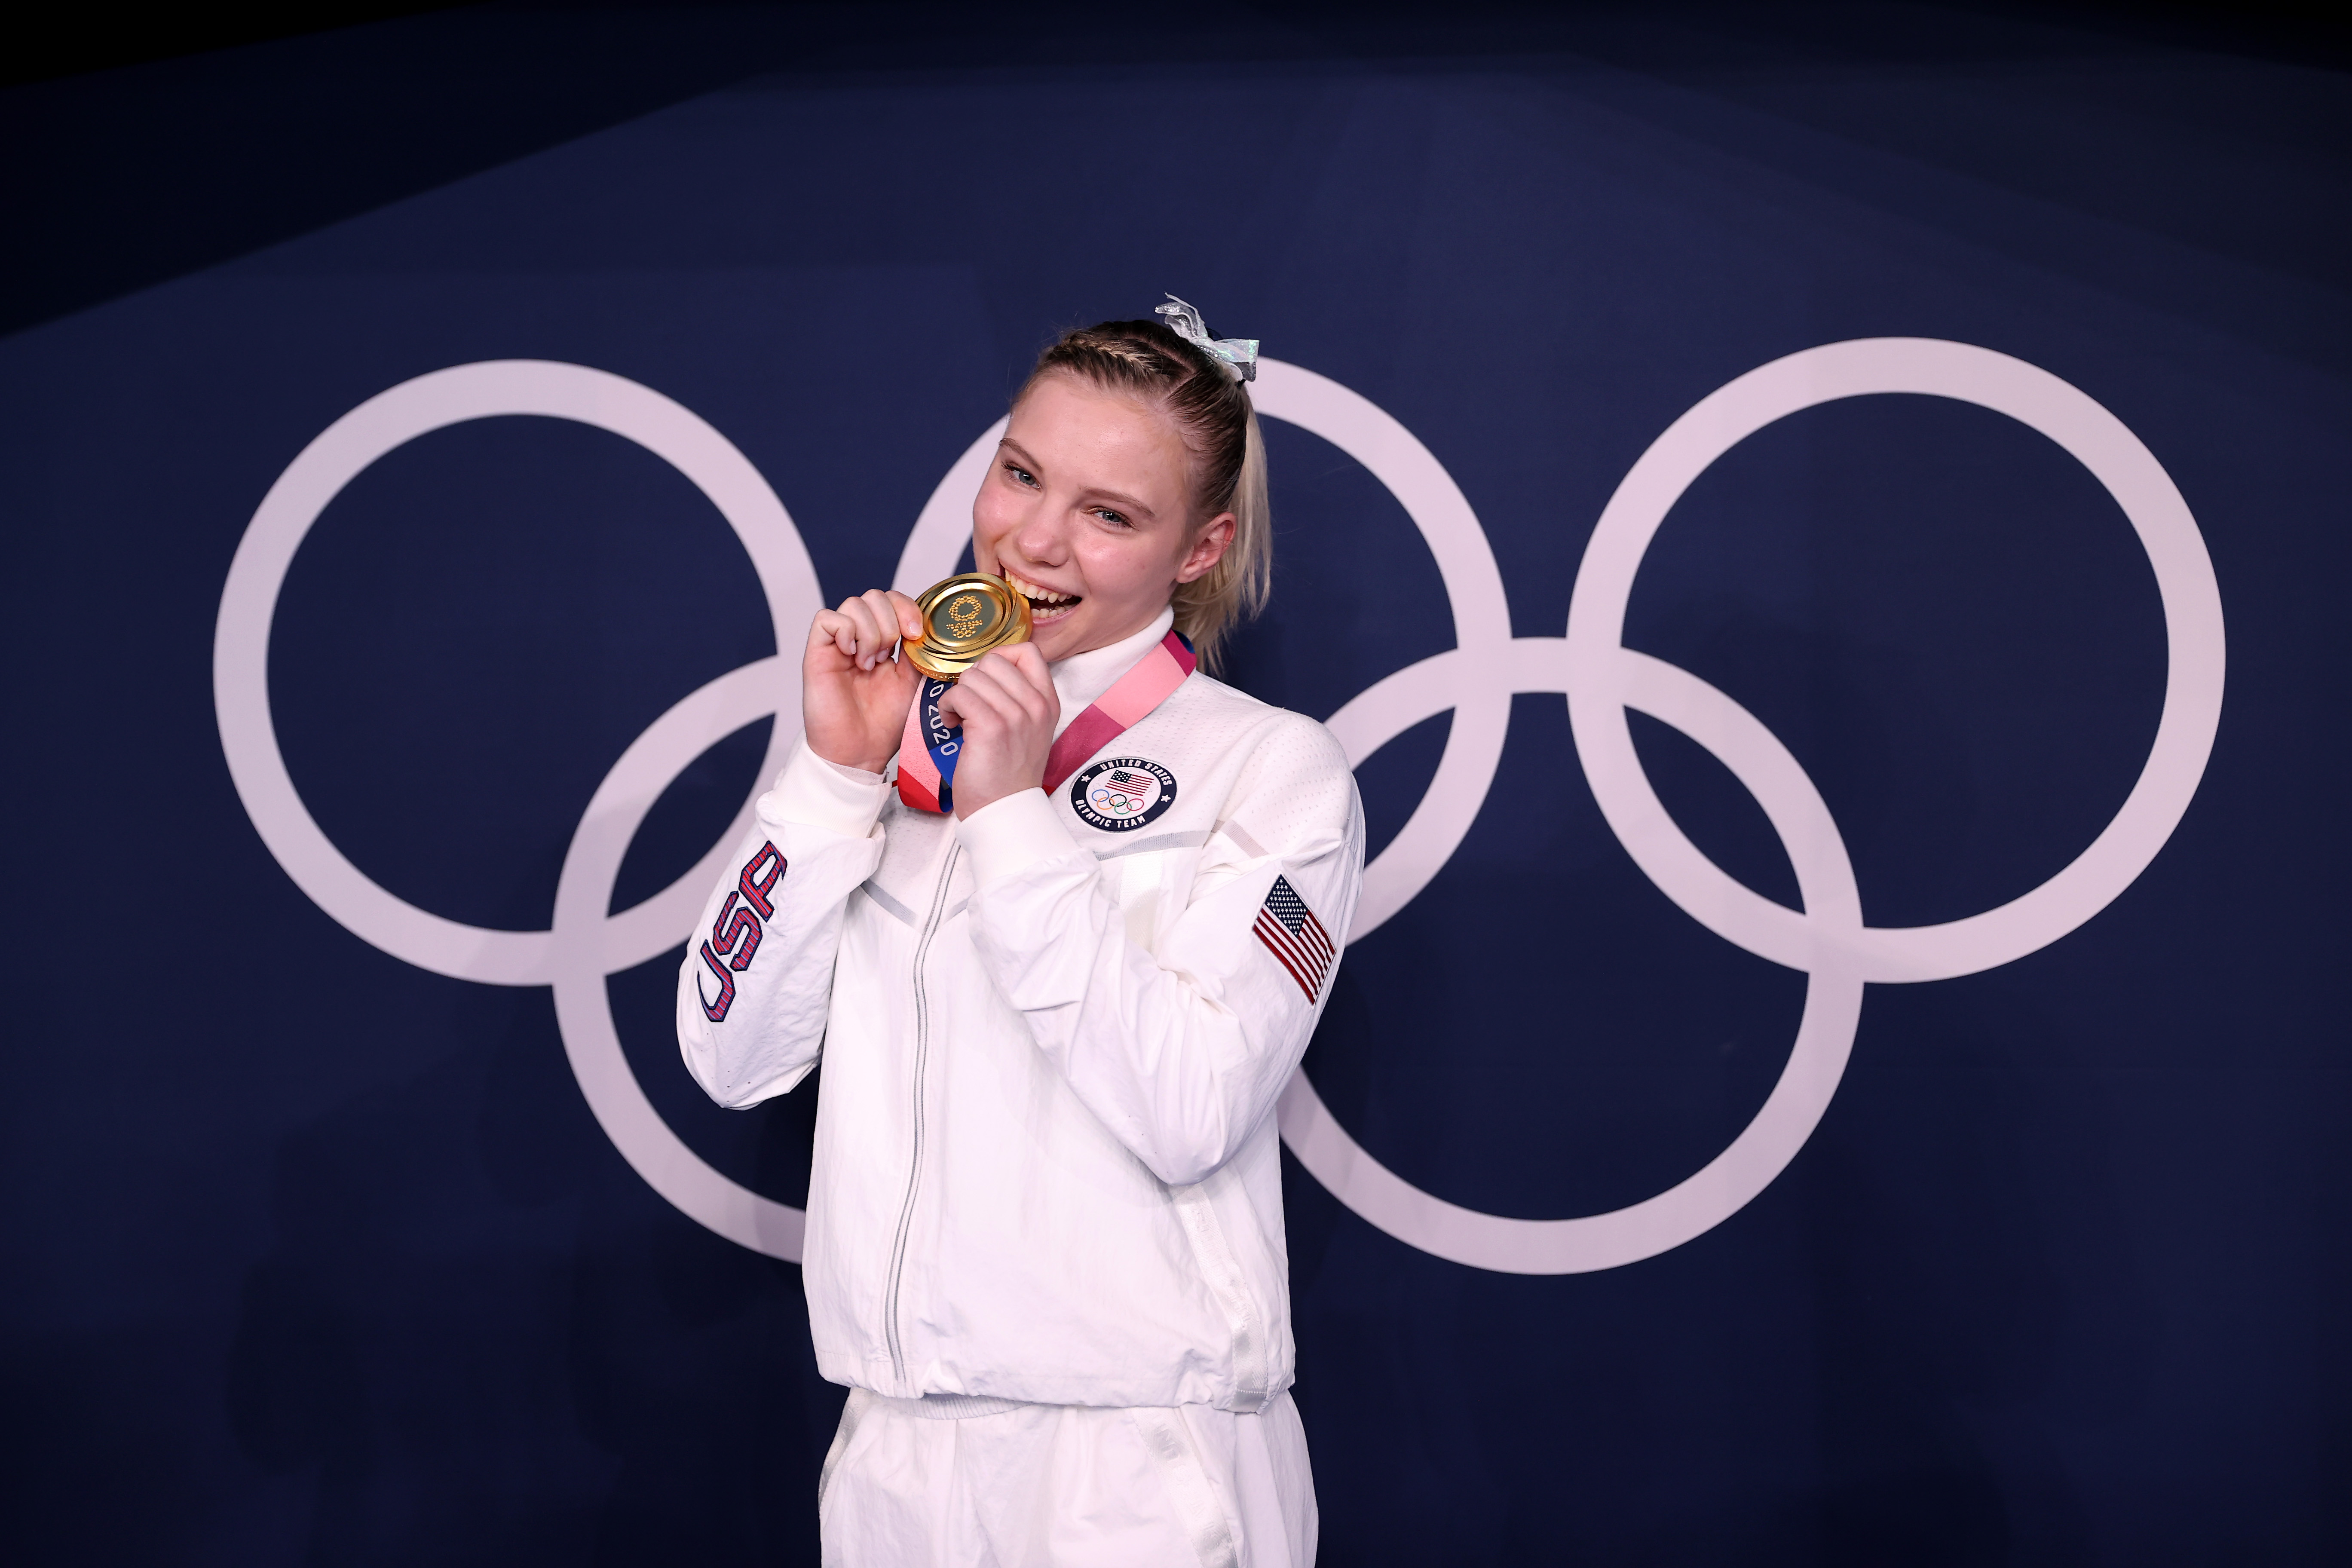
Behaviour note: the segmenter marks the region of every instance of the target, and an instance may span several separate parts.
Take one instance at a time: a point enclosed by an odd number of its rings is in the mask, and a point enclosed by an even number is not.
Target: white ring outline
[[[1486,1215],[1430,1195],[1382,1166],[1339,1124],[1301,1071],[1286,1088],[1279,1107],[1283,1136],[1303,1165],[1358,1215],[1410,1246],[1463,1264],[1502,1272],[1558,1275],[1618,1267],[1679,1247],[1735,1214],[1787,1168],[1827,1110],[1851,1053],[1865,981],[1912,982],[1973,973],[2017,959],[2073,931],[2134,882],[2173,832],[2200,781],[2218,726],[2226,657],[2221,601],[2209,554],[2185,500],[2152,453],[2109,410],[2059,377],[2012,356],[1947,340],[1885,338],[1823,344],[1757,367],[1701,401],[1660,435],[1612,494],[1580,563],[1564,640],[1525,638],[1521,690],[1565,690],[1580,763],[1606,821],[1639,867],[1685,913],[1741,948],[1809,974],[1806,1003],[1790,1058],[1763,1108],[1727,1150],[1664,1194],[1603,1214],[1547,1222]],[[1920,928],[1868,928],[1842,837],[1811,781],[1775,736],[1726,695],[1682,669],[1621,646],[1624,609],[1648,542],[1691,481],[1739,441],[1781,417],[1831,400],[1880,394],[1917,394],[1969,402],[2009,416],[2056,442],[2100,479],[2129,520],[2157,574],[2168,640],[2166,700],[2147,762],[2115,820],[2065,868],[2029,893],[1977,917]],[[1633,751],[1623,712],[1631,707],[1673,725],[1717,756],[1759,800],[1796,870],[1804,913],[1761,898],[1705,859],[1659,803]],[[1377,744],[1442,708],[1453,672],[1413,667],[1411,695],[1370,738]]]
[[[718,678],[669,709],[628,747],[597,789],[564,857],[551,931],[515,931],[472,926],[419,910],[372,881],[329,840],[301,802],[278,746],[268,698],[268,649],[277,601],[293,558],[316,519],[351,480],[386,453],[430,431],[474,419],[515,415],[562,418],[604,429],[654,451],[696,485],[729,521],[755,566],[780,651],[797,649],[821,601],[814,567],[789,514],[749,458],[693,411],[642,384],[593,367],[547,361],[487,361],[450,367],[404,381],[351,409],[299,452],[265,496],[232,558],[216,620],[214,667],[216,718],[232,781],[258,834],[291,879],[330,916],[372,945],[430,972],[492,984],[551,984],[567,1056],[595,1118],[629,1164],[672,1205],[724,1237],[774,1257],[798,1258],[803,1212],[753,1194],[703,1163],[658,1116],[631,1070],[612,1020],[604,976],[664,953],[689,929],[751,817],[751,797],[710,852],[662,892],[618,914],[605,914],[621,858],[643,817],[673,777],[717,741],[766,714],[776,715],[752,799],[781,767],[798,730],[798,684],[786,659],[772,655]]]
[[[1680,1245],[1738,1212],[1785,1168],[1825,1111],[1851,1052],[1864,982],[1938,979],[2005,963],[2071,932],[2134,881],[2174,830],[2200,778],[2219,721],[2224,649],[2218,585],[2192,515],[2156,458],[2112,414],[2066,382],[2010,355],[1937,339],[1875,339],[1822,345],[1760,366],[1704,399],[1654,442],[1611,498],[1580,565],[1566,638],[1511,638],[1499,572],[1468,501],[1425,446],[1366,398],[1297,366],[1263,361],[1258,405],[1340,446],[1397,494],[1436,558],[1456,622],[1457,647],[1378,681],[1330,719],[1354,765],[1423,718],[1454,710],[1438,773],[1398,838],[1370,866],[1351,942],[1384,922],[1443,868],[1482,806],[1498,763],[1513,691],[1565,691],[1582,765],[1613,833],[1676,906],[1737,945],[1810,974],[1797,1041],[1767,1104],[1727,1150],[1667,1193],[1607,1214],[1546,1222],[1483,1215],[1420,1192],[1360,1149],[1297,1073],[1279,1102],[1282,1134],[1304,1165],[1358,1215],[1412,1246],[1470,1266],[1528,1274],[1616,1268]],[[2168,633],[2167,701],[2147,763],[2116,818],[2075,861],[2032,892],[1984,914],[1929,928],[1867,928],[1841,837],[1811,781],[1779,740],[1727,696],[1685,671],[1620,646],[1624,605],[1650,538],[1691,481],[1745,436],[1805,406],[1878,392],[1948,396],[2004,412],[2059,443],[2097,476],[2126,511],[2156,568]],[[552,984],[568,1056],[601,1124],[645,1180],[691,1217],[749,1247],[796,1261],[804,1215],[720,1177],[663,1124],[630,1072],[611,1018],[604,974],[661,952],[669,903],[694,908],[750,815],[670,889],[618,917],[604,914],[627,843],[660,790],[709,743],[766,712],[777,713],[763,781],[789,746],[798,699],[778,658],[756,661],[694,692],[634,742],[602,784],[567,851],[551,932],[498,932],[431,917],[366,880],[320,833],[288,779],[268,717],[266,646],[278,587],[304,532],[348,479],[394,445],[458,420],[515,412],[578,419],[646,444],[692,478],[736,527],[761,574],[781,649],[795,646],[780,581],[821,602],[803,545],[773,492],[724,437],[675,402],[608,373],[550,362],[485,362],[415,378],[359,406],[307,447],[267,496],[233,562],[215,633],[215,700],[233,778],[265,841],[305,892],[363,940],[437,973],[504,984]],[[1631,746],[1626,708],[1650,712],[1709,749],[1756,795],[1791,858],[1805,913],[1764,900],[1705,859],[1658,803]],[[1004,424],[999,420],[968,448],[937,487],[903,550],[895,585],[919,587],[952,566],[968,535],[968,507]],[[658,777],[661,754],[684,745],[684,760]]]
[[[2176,828],[2200,779],[2218,729],[2226,663],[2221,603],[2210,560],[2186,501],[2153,454],[2112,412],[2057,376],[2009,354],[1944,340],[1885,338],[1832,343],[1778,359],[1731,382],[1675,420],[1629,470],[1595,525],[1570,597],[1567,636],[1570,711],[1579,753],[1605,817],[1646,875],[1695,920],[1747,951],[1797,969],[1836,961],[1869,981],[1905,983],[1956,977],[2008,963],[2072,932],[2134,882]],[[1990,911],[1934,926],[1870,928],[1841,910],[1832,918],[1797,912],[1756,894],[1707,861],[1673,823],[1642,773],[1617,692],[1632,667],[1619,653],[1625,608],[1642,557],[1673,504],[1706,467],[1748,435],[1786,416],[1826,401],[1878,394],[1916,394],[1964,401],[2006,415],[2058,444],[2102,482],[2127,518],[2154,570],[2165,617],[2168,650],[2166,695],[2157,733],[2133,790],[2110,823],[2074,861],[2033,889]],[[1802,840],[1786,846],[1793,861],[1826,849]]]

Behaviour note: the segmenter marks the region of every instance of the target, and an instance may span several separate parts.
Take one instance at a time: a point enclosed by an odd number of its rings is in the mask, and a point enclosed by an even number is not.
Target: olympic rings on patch
[[[1735,945],[1808,974],[1807,999],[1789,1061],[1763,1109],[1724,1152],[1668,1192],[1609,1214],[1542,1222],[1484,1215],[1420,1191],[1380,1164],[1334,1119],[1301,1072],[1279,1100],[1280,1131],[1304,1166],[1359,1215],[1411,1246],[1472,1267],[1534,1275],[1615,1268],[1677,1247],[1735,1214],[1783,1171],[1827,1110],[1852,1049],[1864,984],[1942,979],[2003,964],[2058,940],[2100,911],[2144,870],[2180,820],[2210,756],[2221,701],[2226,647],[2217,584],[2193,516],[2158,461],[2118,419],[2078,389],[2022,360],[1940,339],[1873,339],[1827,344],[1768,363],[1724,386],[1667,427],[1620,483],[1587,544],[1562,638],[1513,638],[1500,573],[1475,513],[1437,459],[1398,422],[1358,394],[1300,367],[1262,359],[1254,395],[1259,413],[1296,424],[1349,453],[1398,497],[1433,555],[1455,619],[1455,647],[1381,679],[1328,721],[1355,766],[1414,723],[1450,710],[1454,719],[1434,779],[1404,827],[1367,869],[1351,942],[1392,918],[1444,868],[1482,807],[1498,766],[1515,692],[1565,693],[1580,763],[1606,821],[1636,863],[1684,912]],[[1687,672],[1621,646],[1624,608],[1649,540],[1688,485],[1729,447],[1775,420],[1825,401],[1885,392],[1953,397],[2008,415],[2064,447],[2115,495],[2155,567],[2168,633],[2166,702],[2147,762],[2118,816],[2079,858],[2036,889],[1991,911],[1930,928],[1869,927],[1841,835],[1813,784],[1780,741],[1728,697]],[[215,632],[215,701],[234,783],[264,840],[303,891],[363,941],[434,972],[498,984],[552,984],[568,1057],[601,1125],[646,1182],[698,1222],[752,1249],[797,1261],[803,1215],[744,1190],[701,1162],[658,1118],[631,1073],[613,1026],[604,977],[675,946],[750,818],[751,801],[704,861],[655,898],[615,916],[604,913],[625,847],[660,791],[710,744],[769,712],[777,717],[755,797],[796,733],[798,686],[782,658],[756,661],[691,693],[631,744],[596,793],[564,858],[551,931],[517,933],[465,926],[413,908],[366,879],[318,830],[285,773],[268,708],[266,651],[278,594],[299,541],[342,485],[392,447],[446,424],[509,413],[576,419],[638,441],[678,468],[717,503],[752,555],[782,649],[794,648],[820,598],[807,554],[786,511],[747,459],[692,412],[639,384],[585,366],[490,361],[418,376],[362,404],[305,447],[262,501],[232,563]],[[1658,802],[1632,747],[1625,711],[1640,710],[1681,731],[1720,760],[1762,805],[1798,875],[1801,913],[1758,896],[1703,857]],[[931,494],[903,550],[893,585],[909,594],[953,572],[969,535],[970,506],[1004,426],[998,420],[963,453]],[[1096,791],[1096,805],[1115,816],[1129,800]]]

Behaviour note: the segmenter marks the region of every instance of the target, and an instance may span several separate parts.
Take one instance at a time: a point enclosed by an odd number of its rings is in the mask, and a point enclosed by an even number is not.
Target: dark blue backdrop
[[[264,491],[327,424],[396,382],[469,360],[541,357],[602,367],[677,398],[736,443],[791,509],[830,597],[888,580],[916,512],[1057,327],[1145,311],[1168,289],[1395,415],[1460,483],[1500,560],[1517,635],[1557,637],[1592,521],[1633,461],[1685,408],[1741,372],[1812,344],[1885,333],[1960,339],[2032,361],[2098,398],[2166,465],[2204,531],[2230,621],[2230,685],[2214,756],[2185,819],[2148,870],[2089,924],[2039,953],[1968,979],[1869,990],[1851,1069],[1805,1152],[1753,1205],[1676,1251],[1593,1275],[1519,1278],[1446,1263],[1379,1233],[1288,1164],[1297,1335],[1329,1563],[2325,1563],[2351,1555],[2345,994],[2346,430],[2352,426],[2352,323],[2343,283],[2345,78],[2321,69],[2074,37],[1979,52],[1978,17],[1927,13],[1921,49],[1857,64],[1665,29],[1535,56],[986,66],[758,79],[0,341],[10,863],[0,1201],[7,1533],[22,1562],[810,1563],[814,1474],[841,1399],[814,1374],[797,1270],[701,1230],[643,1184],[586,1112],[545,991],[440,979],[363,943],[296,889],[256,835],[226,771],[211,694],[214,620],[229,560]],[[1640,575],[1625,639],[1725,689],[1790,746],[1836,816],[1874,924],[1951,921],[2027,892],[2104,828],[2139,771],[2163,697],[2164,626],[2147,560],[2097,481],[2033,431],[1968,405],[1885,396],[1813,408],[1742,443],[1676,506]],[[542,930],[572,827],[621,750],[688,690],[774,648],[749,560],[710,502],[649,452],[585,426],[509,417],[436,432],[380,460],[330,505],[286,582],[269,686],[291,775],[329,837],[391,891],[452,920]],[[1338,1118],[1391,1170],[1459,1205],[1529,1219],[1599,1213],[1649,1196],[1709,1161],[1756,1112],[1787,1058],[1805,983],[1696,926],[1633,868],[1586,791],[1559,697],[1524,696],[1477,825],[1427,892],[1353,951],[1307,1068]],[[1399,503],[1337,447],[1275,425],[1277,597],[1234,658],[1239,685],[1318,717],[1454,637],[1436,570]],[[815,1086],[749,1114],[704,1104],[676,1062],[664,957],[610,984],[635,1073],[669,1123],[719,1170],[783,1202],[802,1197]],[[1695,744],[1641,721],[1642,757],[1691,836],[1752,887],[1793,903],[1793,878],[1758,806]],[[656,891],[703,852],[752,784],[763,725],[690,769],[633,846],[614,907]],[[1446,735],[1441,716],[1379,752],[1360,772],[1377,850],[1412,811]]]

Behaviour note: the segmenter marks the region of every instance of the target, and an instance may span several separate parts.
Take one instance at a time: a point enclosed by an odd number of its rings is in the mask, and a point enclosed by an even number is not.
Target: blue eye
[[[1034,488],[1037,482],[1030,472],[1009,461],[1005,466],[1005,470],[1015,478],[1018,481]]]

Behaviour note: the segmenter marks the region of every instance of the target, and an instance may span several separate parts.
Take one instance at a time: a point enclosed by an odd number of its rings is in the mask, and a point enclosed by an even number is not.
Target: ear
[[[1179,584],[1188,584],[1204,575],[1217,564],[1232,543],[1237,526],[1236,515],[1227,510],[1213,518],[1199,531],[1179,567],[1175,580]]]

